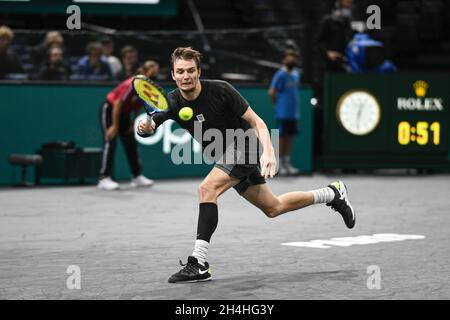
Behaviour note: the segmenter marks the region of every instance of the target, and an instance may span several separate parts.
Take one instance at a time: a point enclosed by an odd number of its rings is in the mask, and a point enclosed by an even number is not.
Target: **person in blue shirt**
[[[86,51],[87,51],[87,55],[81,58],[79,61],[77,69],[77,73],[82,79],[89,80],[110,81],[115,80],[115,76],[114,76],[109,64],[102,56],[102,47],[101,43],[96,42],[92,42],[88,44]]]
[[[273,77],[269,90],[269,95],[275,108],[275,116],[277,121],[280,137],[279,142],[280,158],[279,175],[289,175],[298,174],[299,170],[290,164],[290,158],[294,136],[298,134],[298,120],[300,119],[299,96],[299,92],[300,74],[299,70],[295,68],[298,62],[298,55],[296,51],[290,49],[285,51],[283,60],[282,61],[283,67],[278,70]]]

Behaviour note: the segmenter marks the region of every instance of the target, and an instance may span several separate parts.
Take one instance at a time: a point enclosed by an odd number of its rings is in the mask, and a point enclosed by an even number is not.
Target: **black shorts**
[[[241,196],[250,186],[256,185],[265,184],[265,178],[261,174],[260,170],[259,165],[253,164],[216,164],[215,166],[223,171],[233,178],[240,180],[238,184],[233,187]]]
[[[297,135],[299,131],[298,128],[298,120],[286,120],[278,119],[277,122],[279,131],[279,135],[280,137]]]

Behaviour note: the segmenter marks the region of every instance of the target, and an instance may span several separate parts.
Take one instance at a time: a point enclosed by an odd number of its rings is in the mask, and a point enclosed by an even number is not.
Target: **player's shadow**
[[[320,291],[328,290],[328,286],[332,287],[337,283],[348,282],[360,276],[360,270],[336,270],[332,271],[283,273],[259,273],[236,275],[225,277],[217,276],[211,281],[193,283],[171,284],[167,283],[161,287],[140,292],[128,292],[121,295],[120,299],[134,299],[138,298],[143,299],[188,299],[192,300],[201,299],[218,299],[222,300],[233,299],[260,299],[265,297],[265,295],[275,298],[272,294],[279,295],[293,295],[289,291],[296,292],[303,287]]]
[[[358,277],[360,273],[358,270],[335,270],[333,271],[303,272],[291,273],[281,273],[265,274],[249,275],[235,276],[228,278],[223,278],[215,279],[216,282],[219,282],[225,286],[233,286],[237,284],[247,284],[251,286],[263,286],[264,284],[289,283],[296,283],[294,282],[302,283],[317,280],[325,280],[346,281]]]
[[[279,288],[284,285],[287,284],[300,287],[308,287],[315,286],[316,282],[322,285],[328,281],[335,282],[347,282],[353,279],[360,277],[360,270],[334,270],[332,271],[304,272],[288,273],[261,273],[253,275],[247,275],[235,276],[228,278],[216,278],[213,280],[214,284],[214,292],[219,293],[218,299],[225,293],[232,293],[232,295],[247,296],[251,299],[254,298],[252,292],[259,289],[272,288]]]

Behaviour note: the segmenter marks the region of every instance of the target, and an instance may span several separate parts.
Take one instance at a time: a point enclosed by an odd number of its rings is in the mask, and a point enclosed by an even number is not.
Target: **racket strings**
[[[137,76],[133,81],[133,86],[136,92],[140,99],[144,101],[148,105],[144,107],[149,114],[149,109],[164,110],[168,108],[167,96],[163,88],[149,79],[141,76]]]

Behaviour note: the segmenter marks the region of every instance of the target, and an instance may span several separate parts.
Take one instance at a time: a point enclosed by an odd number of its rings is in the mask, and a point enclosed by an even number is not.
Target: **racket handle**
[[[150,128],[151,124],[153,120],[152,121],[153,115],[154,114],[147,114],[147,124],[148,126],[146,127]]]

